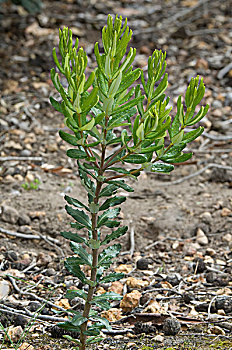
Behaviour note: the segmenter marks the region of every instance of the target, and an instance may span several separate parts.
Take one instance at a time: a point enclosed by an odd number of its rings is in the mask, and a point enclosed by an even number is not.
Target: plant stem
[[[92,301],[95,289],[95,285],[97,272],[98,258],[98,249],[92,249],[92,263],[90,281],[93,282],[93,286],[89,286],[89,288],[85,305],[83,313],[83,317],[87,318],[88,319],[89,318],[89,314],[91,307],[91,301]],[[87,329],[87,324],[88,320],[81,325],[80,340],[81,345],[79,349],[81,350],[85,350],[86,348],[86,337],[87,337],[84,333]],[[97,213],[92,213],[91,221],[92,223],[92,237],[94,240],[98,240],[97,225]],[[97,180],[97,184],[95,193],[94,204],[98,204],[99,200],[99,196],[103,182],[101,182]],[[103,174],[102,166],[99,171],[99,175]],[[104,156],[105,152],[103,152],[102,159],[102,165],[104,162]]]

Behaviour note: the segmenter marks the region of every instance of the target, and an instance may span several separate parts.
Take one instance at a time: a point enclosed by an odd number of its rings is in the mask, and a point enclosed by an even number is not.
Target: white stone
[[[208,244],[208,242],[209,244],[208,239],[204,232],[201,228],[198,228],[196,236],[196,242],[203,246]]]
[[[0,300],[3,299],[7,298],[8,294],[9,296],[10,290],[10,283],[8,281],[4,280],[0,280]]]

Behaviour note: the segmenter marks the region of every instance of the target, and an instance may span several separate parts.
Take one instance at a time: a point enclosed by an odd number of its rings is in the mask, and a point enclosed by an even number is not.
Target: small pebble
[[[196,238],[196,242],[203,246],[208,245],[209,242],[207,237],[204,232],[201,228],[199,228],[197,229]]]
[[[181,329],[181,327],[180,323],[176,318],[172,317],[169,317],[171,318],[167,318],[164,322],[163,329],[164,334],[167,335],[174,335],[178,334]]]
[[[2,214],[1,216],[3,221],[13,224],[14,224],[18,221],[19,215],[18,211],[14,208],[6,205],[3,205],[1,209],[2,209]]]
[[[148,268],[148,266],[150,262],[147,258],[140,258],[136,263],[136,265],[137,269],[142,270],[147,270]]]

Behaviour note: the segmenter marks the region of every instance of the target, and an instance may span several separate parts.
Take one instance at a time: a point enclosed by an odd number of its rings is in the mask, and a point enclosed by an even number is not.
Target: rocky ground
[[[128,235],[122,240],[122,252],[112,268],[125,273],[125,278],[116,284],[100,286],[99,294],[109,289],[124,294],[124,304],[111,305],[115,308],[105,316],[112,321],[114,334],[105,334],[105,340],[97,348],[116,349],[232,349],[232,276],[232,192],[231,136],[232,104],[232,65],[231,61],[232,41],[231,5],[229,1],[185,0],[181,1],[121,0],[112,1],[78,0],[59,1],[44,1],[43,11],[37,15],[30,15],[21,7],[6,2],[0,6],[0,56],[1,60],[0,81],[1,96],[0,101],[0,286],[0,337],[1,349],[12,348],[4,332],[7,328],[15,348],[26,349],[72,349],[72,343],[62,339],[62,333],[52,327],[58,319],[66,317],[68,308],[79,309],[83,306],[78,299],[71,303],[64,295],[67,288],[78,288],[78,282],[63,268],[63,258],[71,252],[58,232],[69,228],[69,220],[64,209],[64,194],[70,194],[74,197],[83,198],[85,194],[80,184],[75,163],[65,156],[66,146],[59,137],[58,130],[64,126],[62,116],[50,106],[49,97],[57,95],[50,81],[49,71],[53,66],[51,51],[58,43],[58,28],[65,25],[71,28],[88,54],[90,68],[94,66],[93,44],[100,39],[100,30],[105,23],[107,14],[119,14],[128,18],[128,23],[135,33],[131,45],[137,48],[136,66],[146,68],[147,58],[155,48],[166,50],[169,76],[168,94],[172,97],[174,108],[178,95],[184,93],[191,77],[198,74],[203,77],[206,87],[205,103],[210,103],[210,111],[202,122],[206,132],[188,147],[194,151],[194,156],[187,164],[180,166],[169,176],[144,173],[137,183],[131,183],[135,188],[122,207],[122,221],[129,225]]]

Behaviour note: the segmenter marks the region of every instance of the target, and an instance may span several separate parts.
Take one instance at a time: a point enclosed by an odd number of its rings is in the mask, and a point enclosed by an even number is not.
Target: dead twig
[[[217,141],[224,141],[228,140],[232,141],[232,135],[228,135],[222,136],[224,135],[218,135],[220,136],[210,134],[206,132],[205,132],[201,135],[204,136],[210,139]]]
[[[130,249],[130,256],[133,257],[135,246],[135,235],[134,228],[132,225],[130,233],[130,246],[131,244]]]
[[[0,162],[11,161],[35,161],[42,162],[43,160],[43,158],[41,157],[35,157],[27,156],[29,157],[21,156],[23,157],[15,156],[8,156],[6,157],[0,157]]]
[[[60,310],[66,313],[71,314],[73,314],[72,313],[62,307],[51,302],[50,301],[43,298],[39,297],[35,294],[30,292],[25,292],[20,289],[17,285],[13,276],[6,274],[7,277],[10,281],[17,292],[22,295],[27,295],[39,301],[52,307]]]
[[[18,237],[16,238],[29,239],[42,239],[47,240],[53,242],[55,243],[53,244],[60,244],[60,241],[51,237],[49,237],[42,235],[25,234],[13,231],[8,230],[0,227],[0,232],[8,235]]]

